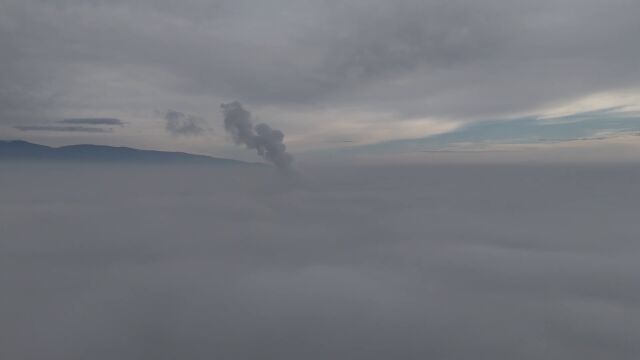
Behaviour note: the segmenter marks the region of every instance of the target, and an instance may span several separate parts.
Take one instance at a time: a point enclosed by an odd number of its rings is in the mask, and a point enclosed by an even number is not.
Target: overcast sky
[[[238,100],[258,118],[285,132],[288,145],[294,152],[340,146],[346,141],[357,144],[420,137],[454,130],[470,121],[572,113],[621,106],[633,111],[640,105],[640,48],[638,44],[640,3],[636,0],[550,0],[528,1],[496,0],[347,0],[180,0],[81,0],[5,0],[0,3],[0,137],[21,138],[52,144],[89,142],[192,151],[233,156],[246,153],[232,145],[222,126],[221,103]],[[90,119],[80,126],[76,120],[73,132],[51,128],[64,119]],[[186,121],[178,131],[165,115],[170,111],[180,113]],[[106,131],[76,131],[84,127],[99,126]],[[113,119],[112,124],[97,124],[93,119]]]

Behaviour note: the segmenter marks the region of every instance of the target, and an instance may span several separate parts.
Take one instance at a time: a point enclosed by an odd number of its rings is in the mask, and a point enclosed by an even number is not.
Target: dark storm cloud
[[[640,83],[640,47],[636,46],[640,25],[634,14],[640,13],[640,2],[633,0],[546,0],[531,2],[500,0],[301,1],[193,0],[179,3],[168,1],[58,1],[10,0],[1,4],[0,38],[6,49],[0,55],[4,69],[0,78],[0,100],[7,115],[2,121],[16,120],[35,105],[47,107],[74,89],[64,87],[66,82],[50,80],[70,78],[81,68],[98,72],[107,69],[129,69],[161,71],[176,79],[175,90],[188,94],[238,98],[258,104],[308,106],[311,110],[318,104],[388,111],[411,115],[435,115],[474,118],[526,110],[573,99],[596,92],[637,87]]]
[[[3,164],[0,191],[0,289],[0,358],[7,359],[334,359],[338,360],[369,359],[526,359],[636,360],[640,349],[640,275],[637,210],[640,168],[636,165],[526,166],[519,165],[353,166],[306,169],[306,183],[290,188],[276,174],[262,167],[216,169],[209,167],[141,167]]]
[[[205,129],[200,126],[203,120],[200,117],[173,110],[169,110],[164,114],[164,118],[166,121],[165,129],[173,135],[180,136],[194,136],[203,134]]]
[[[16,129],[23,131],[34,131],[57,132],[74,132],[97,133],[109,133],[114,131],[111,129],[99,128],[95,127],[77,126],[60,126],[38,125],[32,125],[28,126],[15,126]]]
[[[57,122],[60,123],[65,124],[84,125],[105,125],[124,126],[124,122],[122,120],[114,118],[70,118],[68,119],[64,119]]]

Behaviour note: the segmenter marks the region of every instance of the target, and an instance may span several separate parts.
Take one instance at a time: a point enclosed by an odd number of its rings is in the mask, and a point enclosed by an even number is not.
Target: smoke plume
[[[251,113],[243,108],[239,102],[235,101],[230,103],[221,105],[224,115],[225,130],[232,135],[233,139],[236,144],[243,144],[250,149],[256,149],[258,154],[267,161],[274,164],[280,169],[284,171],[290,170],[291,165],[293,158],[290,154],[286,152],[286,145],[283,143],[284,135],[282,131],[273,129],[268,125],[263,123],[259,124],[254,127],[251,118]]]

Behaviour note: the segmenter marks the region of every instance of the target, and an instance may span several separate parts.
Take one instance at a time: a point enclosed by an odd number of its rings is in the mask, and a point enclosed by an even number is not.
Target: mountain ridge
[[[189,153],[139,149],[128,147],[118,147],[105,145],[81,144],[53,147],[29,142],[22,140],[0,140],[0,161],[48,161],[71,162],[84,162],[147,163],[162,164],[166,163],[175,164],[183,163],[190,164],[233,165],[261,165],[257,163],[252,163],[229,159]]]

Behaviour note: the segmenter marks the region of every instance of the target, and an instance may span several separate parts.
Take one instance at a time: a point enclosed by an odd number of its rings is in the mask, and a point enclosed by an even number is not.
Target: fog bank
[[[640,349],[640,256],[638,215],[640,165],[426,165],[305,168],[297,181],[285,182],[273,168],[223,168],[196,166],[3,165],[0,187],[0,359],[542,359],[636,359]]]

